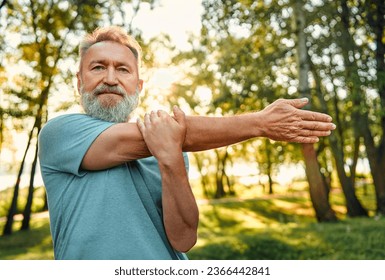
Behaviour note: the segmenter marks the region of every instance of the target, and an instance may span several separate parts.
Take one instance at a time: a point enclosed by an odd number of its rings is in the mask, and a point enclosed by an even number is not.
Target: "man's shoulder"
[[[73,113],[69,114],[65,114],[57,116],[49,120],[48,121],[46,125],[54,124],[57,123],[70,121],[71,122],[75,120],[85,120],[89,119],[89,120],[93,119],[93,118],[85,114],[79,113]]]
[[[92,117],[85,114],[77,113],[71,114],[66,114],[55,117],[49,120],[43,127],[40,133],[40,137],[46,137],[44,136],[52,137],[52,134],[57,134],[69,136],[73,134],[73,133],[80,134],[83,132],[85,133],[89,133],[89,129],[99,129],[108,127],[113,124]]]
[[[82,125],[86,125],[92,124],[97,125],[103,123],[109,124],[110,123],[90,116],[86,114],[78,113],[70,113],[72,114],[68,114],[60,115],[51,119],[44,125],[43,129],[47,128],[48,127],[56,127],[61,126],[59,127],[63,128],[63,126],[70,126],[68,127],[76,126],[78,127]]]
[[[57,160],[58,155],[64,158],[66,156],[74,156],[74,153],[84,156],[85,151],[98,136],[103,131],[113,124],[113,123],[106,122],[89,116],[85,114],[64,114],[51,119],[45,124],[39,134],[39,148],[41,157],[46,158],[55,155]]]

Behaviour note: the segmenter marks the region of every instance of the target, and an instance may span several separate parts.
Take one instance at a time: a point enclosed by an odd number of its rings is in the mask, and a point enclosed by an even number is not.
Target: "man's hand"
[[[261,124],[262,131],[262,135],[273,140],[303,143],[314,143],[319,141],[319,137],[328,136],[336,126],[332,123],[332,118],[328,115],[316,112],[304,110],[300,110],[308,103],[308,98],[303,98],[301,99],[281,99],[277,100],[258,113],[263,124]]]
[[[182,154],[182,149],[186,134],[185,113],[175,106],[174,109],[174,118],[164,111],[160,110],[156,112],[151,112],[150,114],[146,114],[144,118],[144,122],[138,120],[137,125],[145,141],[148,148],[154,157],[158,158],[158,161],[166,163],[170,161],[176,156]]]

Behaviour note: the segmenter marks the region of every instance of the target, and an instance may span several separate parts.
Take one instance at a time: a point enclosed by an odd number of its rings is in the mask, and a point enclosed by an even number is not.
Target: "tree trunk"
[[[224,169],[223,163],[221,159],[219,151],[216,148],[215,151],[217,158],[217,170],[215,178],[216,178],[216,187],[215,198],[221,198],[225,196],[226,194],[225,189],[224,191],[223,176],[223,167]]]
[[[385,23],[385,2],[382,0],[376,0],[374,5],[375,9],[375,15],[373,23],[373,28],[376,35],[375,41],[376,43],[376,55],[377,85],[382,109],[381,116],[382,137],[377,150],[377,158],[376,162],[377,168],[372,172],[373,178],[376,182],[377,204],[377,213],[380,214],[385,215],[385,180],[384,176],[385,164],[385,114],[384,110],[385,106],[385,45],[384,37]]]
[[[38,145],[36,145],[34,159],[32,165],[30,176],[28,195],[26,204],[24,208],[23,215],[23,219],[22,224],[20,230],[28,230],[30,227],[30,222],[32,206],[33,201],[34,185],[34,181],[35,175],[38,156]],[[40,130],[40,128],[38,128],[37,136],[39,134]]]
[[[201,159],[198,154],[199,153],[193,153],[199,173],[201,178],[201,182],[203,193],[206,198],[208,198],[211,196],[209,191],[208,190],[209,180],[206,173],[205,175],[203,172],[203,167]]]
[[[302,150],[306,167],[306,173],[309,184],[310,197],[316,214],[317,220],[321,222],[326,221],[336,221],[337,218],[329,203],[329,200],[327,188],[324,184],[320,170],[316,152],[313,144],[302,144]],[[311,100],[311,99],[308,81],[308,75],[310,70],[306,44],[306,39],[304,31],[305,27],[305,17],[303,11],[303,1],[297,0],[294,5],[294,14],[296,26],[297,44],[297,59],[299,79],[299,93]],[[307,108],[309,109],[310,104]]]
[[[309,184],[310,197],[315,211],[317,220],[321,222],[336,221],[337,218],[329,203],[328,191],[324,184],[320,171],[319,165],[317,159],[316,152],[312,144],[302,144],[302,150],[305,162],[306,168],[306,173]]]
[[[272,146],[270,145],[270,141],[269,139],[265,139],[266,153],[267,164],[267,168],[268,184],[268,194],[272,194],[274,193],[273,188],[272,169],[273,167],[271,156],[271,152]]]
[[[385,163],[384,157],[379,150],[375,146],[373,138],[369,129],[369,127],[365,127],[367,128],[363,128],[364,132],[364,141],[371,172],[372,177],[375,188],[377,209],[376,210],[377,214],[385,215],[385,188],[384,169]]]
[[[339,142],[337,136],[334,131],[329,137],[329,141],[336,167],[339,180],[345,197],[347,210],[347,214],[351,217],[368,216],[368,212],[362,205],[358,199],[355,192],[355,171],[357,163],[358,158],[359,140],[359,135],[356,139],[353,163],[351,167],[351,173],[349,177],[346,173],[345,168],[343,145],[344,141],[343,135],[341,130],[339,134],[340,137]],[[321,86],[321,79],[316,71],[315,67],[311,62],[311,60],[309,60],[315,82],[316,91],[323,111],[329,114],[329,111],[325,101],[323,98]],[[335,119],[339,120],[340,118],[339,113],[337,105],[336,115]]]
[[[40,211],[47,211],[48,209],[48,202],[47,195],[44,189],[44,202],[42,208],[41,207]]]
[[[12,201],[8,211],[6,224],[5,225],[3,231],[3,235],[8,235],[12,234],[12,229],[14,218],[15,213],[16,215],[17,209],[17,204],[19,192],[21,178],[23,171],[27,154],[30,147],[31,142],[33,135],[35,124],[34,124],[32,129],[29,135],[29,137],[23,158],[21,163],[16,181],[16,183],[14,187],[14,191]]]
[[[350,12],[347,0],[341,1],[340,15],[344,26],[341,30],[342,41],[346,43],[346,49],[344,59],[347,70],[346,76],[348,81],[350,81],[353,87],[352,92],[353,100],[356,109],[353,113],[357,115],[357,121],[355,127],[358,133],[363,136],[372,177],[376,192],[377,206],[377,213],[385,216],[385,182],[383,173],[385,169],[385,114],[381,111],[381,138],[378,145],[376,146],[373,135],[370,129],[370,122],[367,113],[359,109],[367,106],[362,96],[360,86],[358,67],[355,61],[350,61],[350,59],[356,52],[355,42],[351,33],[350,35],[350,22],[349,18]],[[368,23],[373,29],[375,35],[376,49],[375,53],[376,57],[377,83],[378,91],[380,98],[381,107],[385,109],[385,63],[384,59],[385,53],[385,43],[383,40],[383,31],[385,28],[385,4],[383,0],[376,0],[367,5],[368,12],[367,13]],[[353,54],[351,56],[347,56],[347,53]]]
[[[37,131],[36,138],[35,153],[34,158],[31,169],[29,187],[26,205],[25,205],[23,213],[23,218],[22,225],[20,230],[29,230],[32,206],[34,190],[34,180],[36,171],[36,167],[38,159],[38,136],[41,130],[43,117],[44,107],[47,102],[48,94],[41,94],[39,104],[39,109],[36,115],[34,129],[35,127]],[[48,92],[48,88],[42,92]]]
[[[335,161],[338,177],[346,200],[347,214],[351,217],[368,216],[368,212],[362,205],[358,199],[355,193],[355,189],[354,185],[355,178],[351,177],[354,175],[348,177],[344,169],[344,162],[342,152],[342,147],[338,148],[337,140],[335,136],[331,135],[330,138],[330,143],[333,154]]]
[[[234,183],[233,184],[234,180],[233,176],[229,177],[231,176],[227,175],[226,169],[224,169],[224,178],[228,187],[228,191],[229,195],[234,196],[236,195],[236,193],[233,187]],[[233,166],[233,162],[230,156],[229,155],[227,148],[226,150],[226,161],[229,160],[231,165],[232,168]]]

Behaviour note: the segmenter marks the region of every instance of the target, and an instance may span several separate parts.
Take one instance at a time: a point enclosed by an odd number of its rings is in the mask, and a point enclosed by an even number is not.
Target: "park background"
[[[98,26],[119,25],[135,36],[143,47],[143,63],[141,74],[145,82],[142,106],[135,112],[140,118],[147,110],[162,109],[169,111],[177,103],[187,114],[201,114],[213,116],[231,115],[260,110],[278,98],[308,97],[312,103],[306,108],[330,114],[338,129],[315,145],[285,143],[259,138],[228,147],[189,155],[191,163],[190,178],[200,211],[200,219],[198,243],[188,254],[191,259],[385,259],[384,217],[385,207],[385,7],[383,0],[346,0],[280,1],[218,0],[187,1],[167,0],[132,1],[114,0],[55,1],[1,0],[0,5],[0,228],[0,259],[53,259],[53,254],[44,188],[40,177],[36,146],[38,133],[46,121],[60,114],[82,111],[78,105],[79,97],[76,91],[77,47],[84,34]]]

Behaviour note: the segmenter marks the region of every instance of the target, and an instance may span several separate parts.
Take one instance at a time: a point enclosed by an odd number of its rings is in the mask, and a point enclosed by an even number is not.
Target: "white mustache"
[[[126,91],[120,87],[118,86],[111,86],[105,85],[101,85],[99,86],[93,90],[92,94],[95,95],[97,95],[105,93],[112,93],[117,94],[122,96],[127,95]]]

